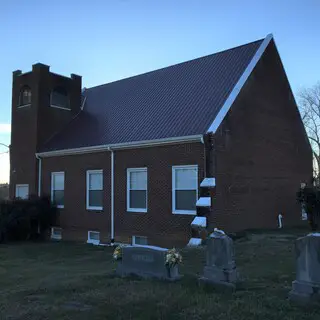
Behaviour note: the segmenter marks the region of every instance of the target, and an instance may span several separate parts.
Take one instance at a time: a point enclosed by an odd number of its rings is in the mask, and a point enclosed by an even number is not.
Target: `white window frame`
[[[62,228],[58,227],[52,227],[51,230],[51,239],[58,240],[62,240]],[[60,231],[60,235],[55,235],[55,232],[53,231],[58,230]]]
[[[64,178],[64,187],[63,191],[65,192],[65,172],[63,171],[59,171],[61,172],[52,172],[51,175],[51,202],[53,202],[54,201],[53,196],[54,193],[52,192],[54,191],[53,186],[54,184],[53,183],[55,174],[56,175],[63,174]],[[57,205],[57,208],[63,209],[64,207],[64,205]],[[64,200],[65,202],[65,198],[64,196]]]
[[[194,215],[196,215],[196,210],[177,210],[176,207],[176,198],[175,194],[176,188],[175,175],[176,169],[196,169],[197,173],[196,192],[196,198],[198,198],[198,165],[181,165],[177,166],[172,166],[172,213],[175,214]]]
[[[16,184],[15,189],[15,196],[17,199],[17,189],[20,187],[27,187],[28,189],[28,193],[26,198],[22,198],[20,199],[24,199],[24,200],[29,198],[29,184]]]
[[[148,237],[144,236],[134,235],[132,237],[132,245],[135,246],[144,246],[148,245]],[[147,242],[147,244],[145,245],[136,244],[136,237],[145,238],[146,238]]]
[[[147,213],[148,207],[148,172],[147,167],[144,167],[140,168],[128,168],[127,171],[127,211],[130,212],[134,212]],[[131,208],[130,205],[130,174],[133,172],[142,172],[140,171],[145,171],[147,175],[146,188],[146,207],[144,208]]]
[[[90,174],[101,173],[102,175],[102,193],[103,191],[103,170],[101,169],[97,169],[99,170],[87,170],[86,175],[86,209],[89,210],[103,210],[103,206],[90,206],[89,203],[89,180]]]
[[[100,233],[99,231],[89,230],[88,233],[87,243],[90,244],[99,245],[100,243]],[[90,238],[90,233],[98,233],[99,235],[99,240],[95,240]]]

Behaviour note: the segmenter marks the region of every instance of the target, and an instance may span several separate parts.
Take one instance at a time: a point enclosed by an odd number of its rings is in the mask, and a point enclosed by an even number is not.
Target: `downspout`
[[[38,172],[38,196],[41,197],[41,182],[42,178],[41,180],[42,166],[42,160],[37,154],[36,157],[39,161]]]
[[[37,158],[39,162],[38,169],[38,197],[41,197],[41,177],[42,169],[41,171],[42,167],[42,160],[36,153],[36,160]],[[38,225],[37,230],[39,235],[41,232],[41,230],[39,221],[38,220]]]
[[[206,147],[204,139],[204,138],[203,134],[201,138],[201,143],[203,144],[204,150],[204,178],[208,177],[207,176],[206,171]]]
[[[109,149],[111,152],[111,245],[115,244],[114,243],[114,151],[109,148]]]
[[[283,226],[282,221],[283,217],[282,214],[279,214],[278,217],[278,228],[280,228],[280,230]]]

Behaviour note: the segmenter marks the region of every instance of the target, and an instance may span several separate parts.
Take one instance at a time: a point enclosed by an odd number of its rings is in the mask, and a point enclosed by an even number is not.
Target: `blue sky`
[[[0,37],[1,41],[0,54],[0,143],[10,144],[11,98],[12,70],[20,69],[24,72],[31,70],[32,63],[40,62],[50,65],[53,72],[68,75],[75,73],[83,76],[83,86],[88,87],[108,82],[152,70],[205,55],[265,37],[269,32],[273,34],[294,93],[298,92],[302,87],[311,86],[320,80],[320,1],[316,0],[267,0],[252,1],[246,0],[217,1],[199,0],[104,0],[78,1],[1,0],[0,21]],[[8,180],[8,155],[0,155],[0,182]],[[0,148],[1,153],[6,148]]]

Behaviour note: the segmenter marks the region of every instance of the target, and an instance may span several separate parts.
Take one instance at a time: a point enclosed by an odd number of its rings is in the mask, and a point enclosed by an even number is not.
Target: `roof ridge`
[[[168,66],[153,70],[149,71],[139,74],[124,78],[116,80],[106,83],[98,85],[91,87],[86,87],[86,91],[100,87],[109,85],[118,82],[135,78],[140,76],[145,75],[162,70],[176,66],[188,63],[205,58],[230,51],[233,50],[238,49],[245,46],[251,45],[258,42],[262,41],[266,38],[262,38],[258,40],[256,40],[251,42],[227,49],[226,49],[213,53],[199,57],[185,61],[174,64]]]

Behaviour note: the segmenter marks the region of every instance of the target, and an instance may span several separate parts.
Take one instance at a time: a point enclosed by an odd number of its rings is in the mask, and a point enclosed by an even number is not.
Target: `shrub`
[[[33,196],[26,200],[19,199],[3,201],[0,201],[0,242],[7,241],[31,240],[42,238],[44,238],[47,231],[51,226],[56,224],[57,216],[57,211],[56,207],[52,205],[49,197],[45,196],[41,197],[41,198]]]
[[[301,186],[298,192],[297,193],[297,199],[301,204],[307,215],[309,224],[311,228],[312,231],[317,231],[318,227],[318,222],[320,214],[320,187],[318,186],[306,186],[306,184],[301,184]]]

